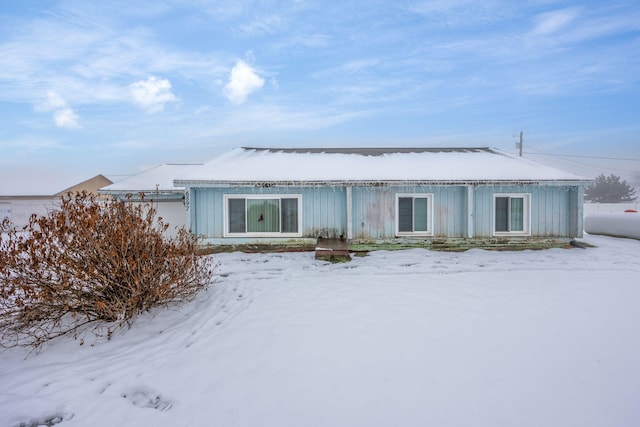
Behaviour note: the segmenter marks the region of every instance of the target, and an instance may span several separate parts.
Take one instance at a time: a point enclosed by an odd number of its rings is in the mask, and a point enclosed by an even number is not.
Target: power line
[[[594,156],[578,155],[560,154],[546,153],[535,151],[537,152],[527,152],[527,154],[536,155],[542,155],[560,157],[586,158],[590,159],[607,160],[633,161],[640,161],[640,158],[630,158],[608,157]]]

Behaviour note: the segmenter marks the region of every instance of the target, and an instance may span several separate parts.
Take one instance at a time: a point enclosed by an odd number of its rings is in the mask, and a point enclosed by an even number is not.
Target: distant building
[[[84,191],[98,195],[97,191],[99,188],[112,183],[112,181],[102,175],[96,175],[96,176],[67,188],[54,194],[38,194],[36,189],[34,194],[22,194],[0,195],[0,219],[9,218],[15,226],[21,227],[25,225],[29,222],[29,218],[34,214],[41,215],[46,215],[49,210],[53,209],[59,205],[61,197],[66,194]]]
[[[164,223],[169,223],[168,235],[173,235],[177,228],[184,227],[186,218],[185,197],[185,191],[183,187],[174,186],[173,181],[198,165],[194,164],[164,164],[99,189],[99,194],[111,196],[119,200],[132,203],[151,203],[156,210],[156,216],[162,217]]]
[[[350,249],[392,247],[466,248],[471,247],[531,247],[563,244],[583,234],[583,189],[590,181],[582,177],[485,147],[462,148],[309,148],[305,149],[251,148],[236,149],[203,165],[195,167],[174,181],[175,186],[186,189],[186,225],[205,245],[246,246],[313,247],[318,237],[348,240]]]

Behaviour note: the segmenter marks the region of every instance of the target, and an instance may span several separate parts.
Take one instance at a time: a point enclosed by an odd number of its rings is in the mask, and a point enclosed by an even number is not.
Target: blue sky
[[[640,177],[640,6],[635,0],[591,1],[386,1],[251,1],[177,0],[88,2],[81,0],[24,0],[0,4],[0,181],[3,185],[74,182],[102,173],[114,179],[163,163],[203,162],[237,146],[411,146],[487,145],[515,153],[518,132],[524,131],[526,156],[592,176],[601,172]]]

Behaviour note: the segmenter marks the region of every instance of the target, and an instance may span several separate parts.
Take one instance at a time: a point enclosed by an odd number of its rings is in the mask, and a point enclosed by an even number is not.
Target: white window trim
[[[223,224],[224,228],[223,235],[225,237],[302,237],[302,194],[225,194],[223,199]],[[298,232],[294,233],[272,232],[255,232],[233,233],[229,231],[229,211],[228,213],[229,205],[228,199],[284,199],[298,199]]]
[[[426,237],[434,235],[433,227],[434,221],[434,216],[433,193],[396,193],[395,210],[395,225],[396,237]],[[399,198],[426,198],[428,201],[428,212],[427,231],[421,231],[403,232],[399,231],[399,222],[400,218],[399,211]]]
[[[494,236],[531,236],[531,193],[495,193],[493,197],[492,212],[492,231]],[[523,198],[523,221],[524,231],[496,231],[496,199],[501,197],[516,198]]]

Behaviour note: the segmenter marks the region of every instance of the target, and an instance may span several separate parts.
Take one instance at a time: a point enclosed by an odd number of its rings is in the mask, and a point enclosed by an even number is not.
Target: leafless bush
[[[0,345],[5,347],[18,346],[31,346],[38,348],[47,341],[62,335],[76,335],[81,331],[91,330],[95,335],[110,337],[114,330],[129,325],[134,317],[154,307],[187,301],[211,282],[214,265],[212,259],[196,254],[195,238],[182,228],[175,237],[169,238],[162,233],[169,226],[154,216],[155,210],[148,204],[131,204],[112,200],[104,201],[86,193],[76,193],[62,198],[60,207],[44,216],[32,216],[24,229],[16,229],[7,219],[0,225]]]

